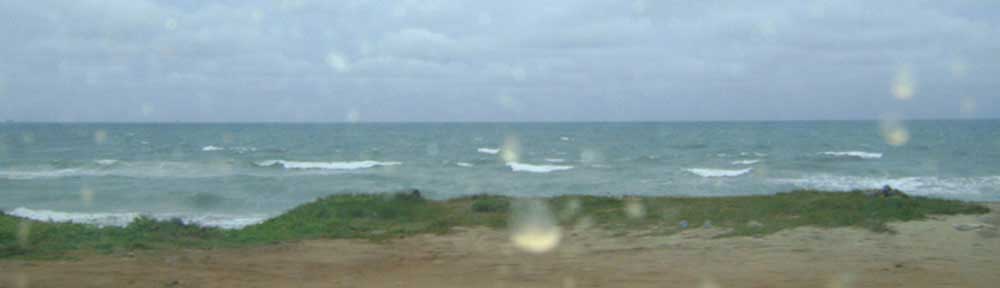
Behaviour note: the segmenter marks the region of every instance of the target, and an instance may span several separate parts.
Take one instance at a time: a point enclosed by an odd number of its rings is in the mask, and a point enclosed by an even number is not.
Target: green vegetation
[[[441,201],[429,201],[414,193],[384,194],[367,194],[330,196],[302,205],[266,222],[236,230],[225,230],[185,224],[178,220],[160,221],[142,217],[126,227],[97,227],[92,225],[36,222],[0,214],[0,258],[20,257],[35,258],[62,257],[66,251],[85,250],[112,253],[141,249],[182,247],[199,248],[231,247],[323,238],[358,238],[380,241],[424,233],[445,233],[458,226],[505,227],[510,216],[512,197],[481,195]],[[647,231],[666,235],[681,230],[678,223],[685,220],[694,229],[709,221],[712,226],[729,229],[725,236],[764,235],[799,226],[840,227],[857,227],[879,232],[891,232],[886,223],[924,219],[929,215],[978,214],[989,212],[988,208],[974,203],[921,197],[868,197],[863,191],[843,192],[795,191],[776,195],[702,198],[686,197],[626,197],[566,196],[544,199],[562,225],[572,225],[586,219],[600,228],[617,231]],[[625,212],[631,206],[631,213]]]

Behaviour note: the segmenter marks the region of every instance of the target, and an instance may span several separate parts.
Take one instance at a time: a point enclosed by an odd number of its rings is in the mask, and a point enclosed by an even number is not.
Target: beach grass
[[[441,201],[428,200],[413,192],[385,194],[357,194],[328,196],[299,206],[265,222],[235,230],[201,227],[176,220],[165,221],[142,217],[125,227],[101,227],[83,224],[38,222],[0,214],[0,258],[20,258],[39,259],[64,257],[67,252],[88,250],[104,253],[118,253],[141,249],[176,248],[220,248],[267,244],[312,239],[363,239],[383,241],[419,234],[439,234],[451,232],[454,227],[487,227],[505,230],[513,212],[517,214],[517,201],[537,201],[545,204],[556,222],[566,227],[586,222],[599,229],[607,229],[621,235],[633,230],[666,235],[684,230],[710,226],[726,230],[720,237],[767,235],[781,230],[804,226],[827,227],[855,227],[882,233],[893,233],[886,223],[926,219],[930,215],[980,214],[989,212],[988,208],[977,203],[922,197],[870,197],[865,191],[835,192],[800,190],[773,195],[712,197],[564,196],[550,198],[526,199],[487,195],[470,196]]]

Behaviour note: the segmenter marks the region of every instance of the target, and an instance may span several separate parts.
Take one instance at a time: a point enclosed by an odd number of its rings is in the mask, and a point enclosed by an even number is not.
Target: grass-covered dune
[[[264,244],[309,239],[334,238],[359,238],[379,241],[425,233],[446,233],[456,226],[505,228],[511,217],[512,198],[500,196],[474,196],[438,201],[424,199],[418,193],[366,194],[329,196],[297,207],[273,219],[237,230],[227,230],[186,225],[180,221],[159,221],[142,217],[126,227],[100,227],[82,224],[37,222],[0,214],[0,258],[46,258],[63,256],[67,251],[86,250],[109,253],[141,249],[168,248],[214,248]],[[685,220],[693,229],[707,222],[716,227],[730,229],[724,236],[763,235],[790,228],[802,226],[835,227],[857,227],[879,232],[891,232],[886,223],[894,221],[920,220],[932,215],[977,214],[990,212],[988,208],[974,203],[921,197],[869,197],[864,191],[838,192],[802,191],[763,196],[742,196],[699,198],[691,197],[626,197],[564,196],[542,199],[559,225],[573,225],[585,219],[596,227],[618,232],[640,230],[652,233],[669,234],[685,229],[677,224]]]

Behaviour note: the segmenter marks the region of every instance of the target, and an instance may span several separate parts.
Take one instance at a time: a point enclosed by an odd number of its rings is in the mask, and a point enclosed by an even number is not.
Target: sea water
[[[234,124],[0,124],[0,209],[9,214],[41,220],[82,222],[103,225],[124,225],[139,215],[172,219],[232,229],[252,224],[322,196],[349,193],[383,193],[415,188],[428,198],[440,199],[477,194],[496,194],[517,196],[592,195],[707,196],[769,194],[801,188],[839,190],[892,186],[911,194],[966,200],[1000,200],[1000,120],[909,121],[904,125],[908,139],[888,141],[877,121],[787,122],[594,123]]]

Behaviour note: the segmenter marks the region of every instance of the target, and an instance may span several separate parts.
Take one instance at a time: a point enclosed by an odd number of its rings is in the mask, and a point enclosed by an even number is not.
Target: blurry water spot
[[[960,112],[962,116],[974,116],[977,108],[976,100],[975,98],[967,96],[960,99]]]
[[[226,132],[222,134],[222,139],[223,143],[228,145],[233,143],[235,138],[233,134],[229,132]]]
[[[345,116],[345,120],[348,122],[352,123],[356,123],[360,121],[361,118],[360,111],[356,108],[351,107],[348,111]]]
[[[35,139],[33,134],[29,133],[23,133],[21,136],[21,142],[24,144],[30,144],[34,143]]]
[[[584,216],[579,219],[576,223],[573,228],[576,231],[582,231],[587,230],[593,227],[594,223],[592,218],[588,216]]]
[[[262,13],[259,11],[256,10],[251,13],[251,19],[255,22],[260,22],[262,19]]]
[[[28,248],[30,241],[31,226],[31,222],[27,221],[22,221],[18,223],[17,230],[16,239],[17,237],[18,245],[22,248]]]
[[[558,246],[561,238],[561,231],[545,203],[536,199],[518,199],[512,207],[511,236],[511,240],[515,247],[530,253],[544,253],[550,251]]]
[[[149,104],[142,104],[140,109],[143,116],[149,116],[153,111],[153,107]]]
[[[964,78],[967,72],[967,66],[964,61],[963,61],[958,60],[951,63],[950,68],[951,75],[955,78],[959,79]]]
[[[15,275],[13,281],[13,287],[19,288],[23,288],[30,287],[29,284],[29,278],[26,274],[21,271],[18,271]]]
[[[513,79],[517,81],[521,81],[525,80],[526,76],[526,72],[527,73],[525,69],[521,67],[511,67],[509,71],[510,74]]]
[[[169,19],[165,20],[164,25],[165,29],[170,30],[175,30],[177,27],[177,22],[176,20],[172,18],[167,18]]]
[[[426,145],[426,152],[428,156],[434,156],[438,155],[440,151],[437,143],[431,143]]]
[[[1,98],[5,95],[6,87],[6,81],[2,78],[0,78],[0,98]]]
[[[102,145],[106,143],[108,139],[108,132],[104,130],[98,130],[93,133],[94,142],[99,145]]]
[[[480,13],[477,18],[477,22],[481,25],[491,25],[493,22],[492,16],[490,14],[486,13]]]
[[[571,277],[567,277],[569,276],[562,278],[562,287],[565,288],[573,288],[577,287],[576,280]]]
[[[504,140],[504,144],[501,148],[501,157],[505,163],[512,163],[519,162],[520,158],[520,145],[519,138],[514,135],[507,135]]]
[[[763,37],[773,37],[777,32],[777,28],[773,20],[768,19],[757,23],[756,28],[758,34]]]
[[[887,144],[894,146],[900,146],[906,144],[910,139],[910,134],[901,120],[896,116],[883,116],[880,122],[880,129],[882,137]]]
[[[634,197],[630,197],[623,201],[624,205],[624,209],[625,215],[629,218],[633,219],[637,219],[641,218],[645,216],[645,210],[644,206],[639,198]]]
[[[326,56],[325,61],[327,65],[331,67],[335,71],[341,73],[349,71],[350,69],[348,62],[343,55],[336,51],[330,51]]]
[[[899,68],[891,84],[891,93],[897,100],[909,100],[916,94],[916,83],[908,66],[904,66]]]
[[[567,201],[566,202],[560,213],[560,219],[568,219],[574,217],[581,209],[582,204],[579,199],[574,198]]]
[[[853,287],[854,285],[853,283],[855,278],[852,273],[841,273],[831,279],[828,283],[826,287],[829,288],[842,288]]]
[[[507,110],[519,110],[520,106],[518,101],[513,97],[507,94],[502,94],[496,98],[499,105],[503,108]]]
[[[88,207],[92,205],[95,195],[95,193],[92,189],[88,187],[83,187],[80,191],[80,195],[81,201],[83,205]]]
[[[581,150],[580,157],[581,161],[585,163],[599,163],[603,161],[603,155],[598,150],[589,148],[585,148]]]
[[[647,9],[647,4],[645,0],[636,0],[632,2],[632,10],[634,13],[641,14],[645,13]]]
[[[697,287],[702,288],[720,288],[721,286],[711,278],[703,278]]]

